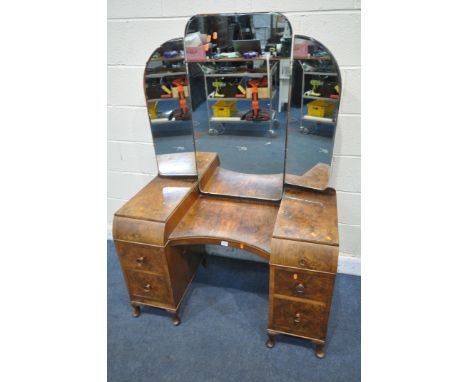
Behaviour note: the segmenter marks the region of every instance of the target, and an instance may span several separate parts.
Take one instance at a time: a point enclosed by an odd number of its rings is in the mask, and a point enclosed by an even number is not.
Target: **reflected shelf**
[[[331,56],[327,55],[323,56],[294,56],[293,59],[302,60],[331,60]]]
[[[230,101],[248,101],[252,102],[252,98],[242,97],[236,97],[232,98],[224,97],[214,97],[214,92],[210,93],[207,99],[209,101],[217,101],[221,100]],[[259,101],[268,101],[275,98],[277,90],[275,89],[274,89],[271,95],[271,97],[265,97],[259,98]]]
[[[153,102],[168,101],[172,101],[179,100],[179,98],[175,97],[170,97],[166,98],[158,98],[148,99],[147,102]],[[186,99],[190,98],[190,96],[185,96]]]
[[[202,69],[205,75],[205,77],[243,77],[258,78],[262,78],[268,75],[268,70],[263,71],[259,72],[231,72],[223,73],[215,72],[211,73],[204,68],[202,66]],[[272,75],[276,72],[276,71],[278,67],[278,63],[276,61],[271,67],[269,71],[271,76]]]
[[[332,72],[326,72],[308,71],[304,71],[304,74],[307,75],[312,75],[329,76],[336,76],[339,74]]]
[[[230,117],[210,117],[210,121],[214,122],[247,123],[271,123],[275,118],[276,113],[277,112],[273,111],[272,112],[269,119],[264,121],[260,121],[240,119],[249,111],[247,110],[238,110]]]
[[[150,122],[155,124],[162,123],[167,123],[184,122],[191,122],[191,119],[184,120],[182,119],[173,119],[169,120],[168,118],[157,118],[155,119],[151,119]]]
[[[335,99],[326,97],[315,96],[303,95],[303,98],[306,99],[323,100],[334,102],[339,102],[339,99]]]
[[[271,57],[259,56],[261,57],[251,58],[246,58],[242,57],[234,58],[223,58],[215,59],[211,58],[203,59],[188,59],[187,62],[192,63],[218,62],[235,62],[256,61],[263,61],[267,60],[274,61],[278,61],[282,59],[290,59],[290,57],[275,57],[269,56]]]
[[[148,74],[147,73],[146,78],[152,79],[150,78],[160,78],[170,76],[178,76],[187,75],[187,73],[185,72],[160,72],[162,73],[156,73]]]
[[[266,70],[265,72],[248,72],[228,73],[208,73],[204,75],[207,77],[244,77],[257,78],[261,78],[267,75],[267,74]]]
[[[333,124],[337,123],[331,118],[319,117],[306,115],[302,117],[302,120],[319,122],[324,123]]]
[[[186,57],[180,56],[176,57],[169,58],[161,57],[152,57],[150,60],[150,62],[154,62],[171,61],[182,61]]]

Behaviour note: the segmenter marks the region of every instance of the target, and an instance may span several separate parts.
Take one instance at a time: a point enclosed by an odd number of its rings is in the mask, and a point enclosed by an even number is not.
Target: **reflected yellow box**
[[[214,117],[229,117],[233,115],[235,113],[236,109],[236,102],[234,101],[229,101],[221,100],[216,102],[213,106],[213,111]]]
[[[334,103],[332,102],[327,101],[323,100],[316,100],[312,101],[307,104],[308,110],[308,116],[324,117],[328,117],[332,115],[334,110]]]

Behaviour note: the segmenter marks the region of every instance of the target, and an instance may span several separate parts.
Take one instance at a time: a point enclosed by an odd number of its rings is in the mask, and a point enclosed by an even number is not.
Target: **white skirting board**
[[[230,247],[225,247],[214,245],[206,245],[206,252],[210,255],[214,255],[228,257],[238,259],[248,260],[260,262],[265,262],[267,261],[260,257],[245,251]],[[360,258],[349,256],[343,253],[340,253],[338,264],[338,273],[361,276],[361,262]],[[112,240],[112,227],[108,225],[107,238],[108,240]]]

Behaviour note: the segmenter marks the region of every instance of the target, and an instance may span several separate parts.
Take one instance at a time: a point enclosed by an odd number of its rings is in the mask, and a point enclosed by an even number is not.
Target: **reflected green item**
[[[319,92],[317,91],[319,87],[323,86],[323,81],[314,79],[310,81],[311,86],[312,84],[311,95],[316,96],[321,96],[321,92]]]
[[[215,92],[214,96],[217,97],[224,97],[224,94],[220,93],[220,89],[226,86],[226,83],[219,80],[215,81],[213,81],[213,87],[215,88]]]

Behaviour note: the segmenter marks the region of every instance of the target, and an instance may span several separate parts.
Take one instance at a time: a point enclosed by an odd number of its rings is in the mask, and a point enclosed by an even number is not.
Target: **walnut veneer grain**
[[[273,237],[277,238],[331,245],[338,246],[338,230],[336,200],[336,193],[333,189],[328,189],[323,193],[318,192],[292,189],[287,189],[283,197],[276,222]]]
[[[325,355],[324,349],[338,258],[338,234],[336,210],[336,192],[331,189],[319,192],[290,187],[286,188],[281,202],[256,201],[201,194],[198,188],[198,180],[192,177],[177,178],[161,177],[155,178],[117,212],[114,218],[113,234],[123,273],[126,281],[134,316],[139,317],[141,304],[162,308],[170,313],[174,325],[179,325],[181,321],[177,311],[190,285],[202,256],[186,251],[185,244],[221,244],[244,249],[263,257],[270,261],[268,340],[266,345],[273,348],[277,334],[287,334],[305,338],[316,344],[315,354],[322,359]],[[201,171],[200,182],[208,185],[220,174],[218,155],[211,153],[197,153],[197,165]]]
[[[227,241],[228,245],[247,250],[268,259],[271,251],[270,244],[278,208],[276,204],[252,202],[242,200],[218,198],[201,195],[189,210],[169,237],[172,245],[189,244],[219,244],[223,241]]]

